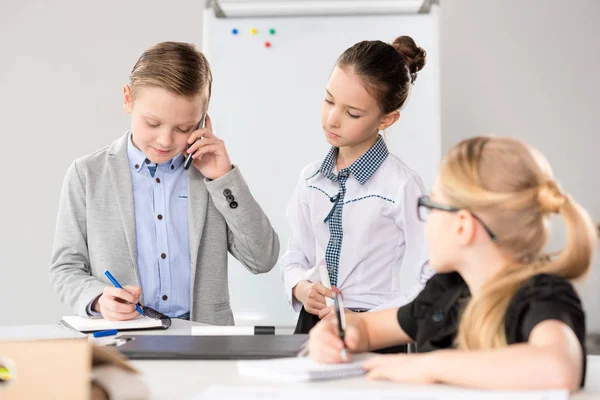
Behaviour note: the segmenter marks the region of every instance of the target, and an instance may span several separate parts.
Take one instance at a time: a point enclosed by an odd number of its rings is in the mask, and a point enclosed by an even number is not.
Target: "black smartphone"
[[[184,170],[188,170],[193,161],[193,157],[192,159],[193,154],[188,154],[185,159],[184,164]],[[201,118],[198,125],[195,130],[206,127],[205,126],[205,121],[206,113],[204,113]],[[191,146],[192,145],[188,145],[188,150]],[[199,138],[198,140],[202,139],[203,138]]]

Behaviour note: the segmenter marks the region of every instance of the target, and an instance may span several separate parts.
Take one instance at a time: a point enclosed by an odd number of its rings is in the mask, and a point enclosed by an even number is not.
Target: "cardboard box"
[[[138,371],[129,365],[126,358],[113,348],[95,346],[86,338],[76,339],[27,340],[0,341],[0,400],[27,399],[43,399],[80,400],[85,399],[100,400],[107,399],[111,393],[118,397],[145,399],[149,397],[148,388],[141,380],[137,379]],[[112,373],[102,376],[101,370],[112,367]],[[99,382],[93,381],[93,374]]]
[[[89,399],[91,395],[91,389],[90,380],[92,364],[92,347],[87,339],[61,339],[59,340],[20,341],[0,341],[0,371],[4,371],[4,379],[0,379],[0,399],[4,400],[21,399]]]

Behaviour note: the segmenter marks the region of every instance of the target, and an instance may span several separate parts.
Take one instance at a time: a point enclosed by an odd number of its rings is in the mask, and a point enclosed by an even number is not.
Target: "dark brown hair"
[[[353,68],[354,72],[363,78],[367,91],[376,98],[384,114],[400,109],[406,100],[410,87],[417,78],[417,72],[424,67],[426,60],[426,51],[418,46],[410,36],[400,36],[394,40],[391,45],[381,41],[362,41],[347,49],[338,59],[336,64],[342,68],[347,67]]]
[[[133,98],[137,87],[147,85],[161,87],[171,92],[191,99],[201,94],[208,88],[208,95],[210,99],[212,76],[209,64],[205,56],[195,48],[193,44],[177,42],[161,42],[147,49],[137,61],[130,75],[130,84]]]

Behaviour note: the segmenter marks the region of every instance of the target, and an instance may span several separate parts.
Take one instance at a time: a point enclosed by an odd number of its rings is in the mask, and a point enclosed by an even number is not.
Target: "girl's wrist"
[[[309,282],[304,280],[299,282],[298,282],[292,291],[294,296],[298,301],[304,305],[305,305],[307,296],[306,289],[306,284]]]
[[[445,356],[447,353],[455,350],[439,350],[431,352],[420,355],[422,363],[422,369],[429,379],[426,380],[436,383],[440,382],[440,376],[438,373],[439,370],[444,368],[443,364]]]

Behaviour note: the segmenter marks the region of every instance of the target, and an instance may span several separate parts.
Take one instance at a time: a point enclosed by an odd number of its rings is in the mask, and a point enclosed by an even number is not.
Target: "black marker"
[[[184,170],[188,170],[193,161],[193,157],[192,159],[193,154],[188,154],[185,159],[184,164]],[[197,130],[201,128],[204,128],[204,124],[206,115],[206,113],[204,113],[201,118],[200,123],[199,121],[198,125],[195,130]],[[202,137],[198,139],[195,141],[203,139],[202,138]],[[188,150],[191,146],[192,145],[188,145]]]

